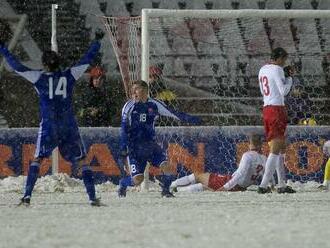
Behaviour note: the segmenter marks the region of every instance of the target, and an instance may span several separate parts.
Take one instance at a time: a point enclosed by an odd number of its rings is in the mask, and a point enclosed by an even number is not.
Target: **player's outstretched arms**
[[[181,112],[177,112],[178,117],[179,115],[180,120],[186,123],[192,124],[195,125],[201,125],[202,122],[200,118],[196,116],[192,116],[192,115]]]
[[[103,30],[101,29],[97,29],[95,32],[95,40],[98,41],[102,40],[105,34]]]
[[[0,47],[6,46],[5,45],[7,39],[6,35],[8,34],[3,35],[3,33],[1,33],[0,38]]]
[[[11,68],[17,72],[18,72],[32,71],[33,70],[23,65],[12,55],[8,49],[4,44],[4,43],[0,41],[0,52],[5,58]]]
[[[40,70],[34,70],[27,67],[22,64],[12,55],[4,44],[5,43],[0,43],[0,54],[2,54],[5,58],[10,67],[18,74],[26,79],[32,83],[35,83],[40,77],[42,73],[42,71]]]
[[[152,99],[153,102],[157,105],[159,112],[160,115],[170,117],[179,120],[183,122],[192,124],[196,125],[200,125],[201,123],[201,122],[200,118],[181,112],[179,112],[169,107],[164,103],[163,102],[156,99]]]
[[[71,73],[76,80],[80,78],[87,69],[91,63],[97,55],[101,46],[100,41],[103,37],[104,36],[104,32],[101,30],[96,30],[94,39],[85,55],[80,59],[78,63],[71,68]]]

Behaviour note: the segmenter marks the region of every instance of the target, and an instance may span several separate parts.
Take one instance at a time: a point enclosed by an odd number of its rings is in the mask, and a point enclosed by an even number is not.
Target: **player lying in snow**
[[[144,172],[147,162],[149,162],[153,165],[160,168],[163,174],[159,177],[162,187],[162,196],[167,197],[173,197],[173,194],[168,190],[173,179],[174,175],[171,174],[167,161],[167,157],[165,152],[157,143],[155,139],[155,123],[159,116],[166,116],[188,123],[196,124],[199,123],[199,119],[184,113],[177,112],[169,108],[162,102],[152,98],[148,97],[148,84],[140,79],[132,84],[132,99],[125,104],[122,111],[121,130],[121,141],[120,145],[122,161],[128,162],[129,169],[131,175],[125,177],[120,180],[118,193],[119,197],[125,197],[127,187],[140,185],[144,179]]]
[[[201,191],[205,189],[215,191],[245,191],[249,186],[253,185],[257,185],[258,181],[262,176],[264,172],[264,168],[267,158],[261,154],[261,150],[262,144],[261,136],[255,134],[251,134],[249,138],[249,151],[245,152],[242,157],[238,169],[231,175],[223,175],[215,173],[195,173],[178,179],[171,183],[171,189],[174,191],[183,191],[194,192]],[[273,185],[274,180],[272,180]]]

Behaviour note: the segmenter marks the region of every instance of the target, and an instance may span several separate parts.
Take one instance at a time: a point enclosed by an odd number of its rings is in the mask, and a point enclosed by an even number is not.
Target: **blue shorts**
[[[72,125],[63,127],[64,126],[48,125],[41,125],[39,129],[37,143],[36,145],[35,158],[46,158],[50,156],[54,148],[58,147],[60,153],[64,159],[70,162],[75,162],[85,158],[86,154],[86,150],[81,138],[77,125],[73,121]]]
[[[159,167],[163,162],[167,161],[167,155],[165,151],[155,142],[148,142],[150,143],[146,143],[133,147],[135,148],[129,149],[128,163],[130,167],[131,175],[133,177],[140,174],[144,174],[145,167],[146,167],[148,161],[152,166],[154,166]]]

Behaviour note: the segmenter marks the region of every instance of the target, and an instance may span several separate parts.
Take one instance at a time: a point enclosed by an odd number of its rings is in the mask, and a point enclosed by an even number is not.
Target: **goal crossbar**
[[[330,10],[296,10],[298,9],[292,10],[279,9],[273,10],[246,9],[238,10],[180,10],[158,9],[142,9],[142,16],[155,17],[168,17],[172,16],[181,17],[186,17],[190,18],[194,17],[199,18],[240,18],[250,16],[262,18],[267,18],[265,17],[274,18],[310,18],[330,18]]]

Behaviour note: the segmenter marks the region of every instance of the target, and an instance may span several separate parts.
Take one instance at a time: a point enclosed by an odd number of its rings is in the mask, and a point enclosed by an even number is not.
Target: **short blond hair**
[[[255,145],[253,146],[258,146],[262,145],[262,136],[260,134],[254,133],[250,133],[249,136],[249,140],[250,144]]]
[[[144,90],[148,91],[149,87],[148,83],[142,80],[138,80],[136,81],[135,81],[131,84],[133,85],[137,85],[143,88]]]

